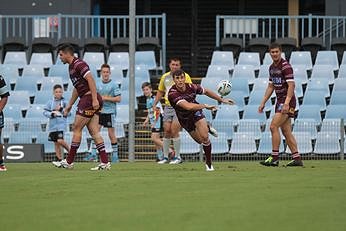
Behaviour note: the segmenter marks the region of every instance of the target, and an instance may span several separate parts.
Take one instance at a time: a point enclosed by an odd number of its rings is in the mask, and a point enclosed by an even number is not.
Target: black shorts
[[[151,130],[152,133],[158,133],[163,131],[163,125],[162,127],[163,123],[163,117],[161,114],[160,117],[156,123],[156,124]]]
[[[0,128],[1,130],[4,126],[4,115],[2,110],[0,113]]]
[[[50,132],[48,136],[48,140],[50,141],[57,142],[58,139],[63,139],[64,136],[63,131],[57,131],[53,132]]]
[[[107,114],[109,113],[100,113],[99,116],[99,124],[104,127],[109,128],[115,127],[114,126],[113,122],[115,119],[115,114],[111,113]]]

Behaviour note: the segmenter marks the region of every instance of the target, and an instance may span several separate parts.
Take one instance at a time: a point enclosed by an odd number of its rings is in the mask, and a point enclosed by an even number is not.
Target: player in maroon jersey
[[[230,99],[222,98],[218,95],[209,89],[205,88],[198,84],[186,83],[185,80],[185,74],[183,70],[177,70],[172,73],[173,80],[175,84],[171,87],[168,93],[168,99],[170,103],[175,110],[180,124],[190,135],[197,143],[202,144],[204,152],[206,156],[206,171],[214,171],[211,160],[211,150],[212,146],[208,136],[208,132],[209,130],[207,122],[203,113],[201,109],[215,110],[217,109],[215,105],[199,104],[196,100],[196,94],[203,94],[222,103],[229,104],[234,104],[234,101]]]
[[[62,164],[56,167],[73,168],[74,159],[82,138],[82,129],[86,126],[95,143],[100,155],[101,163],[96,167],[90,170],[106,170],[110,169],[110,164],[105,149],[104,141],[99,132],[98,126],[99,120],[99,113],[103,105],[102,98],[97,92],[95,82],[88,66],[84,61],[74,56],[74,50],[72,46],[68,44],[63,44],[58,49],[60,59],[65,64],[69,64],[69,70],[70,78],[74,87],[70,101],[64,110],[65,117],[70,111],[77,98],[79,97],[79,101],[73,127],[73,136],[70,150],[66,159],[60,162]]]
[[[294,81],[293,70],[290,64],[285,59],[281,58],[281,54],[282,50],[280,45],[276,43],[272,43],[269,50],[273,62],[269,68],[269,74],[270,74],[268,86],[265,93],[258,110],[262,114],[266,102],[275,90],[277,101],[275,107],[275,114],[271,123],[270,128],[272,135],[272,155],[260,163],[265,166],[279,166],[279,147],[281,139],[279,130],[280,128],[292,153],[293,160],[289,162],[286,166],[292,167],[293,166],[304,166],[297,148],[297,143],[291,131],[291,118],[295,117],[296,98],[294,94],[295,83]]]

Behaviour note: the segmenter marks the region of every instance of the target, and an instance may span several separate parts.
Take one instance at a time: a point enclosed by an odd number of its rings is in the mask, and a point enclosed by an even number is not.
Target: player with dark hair
[[[208,136],[209,130],[207,122],[203,113],[201,109],[215,110],[217,109],[215,105],[199,104],[196,100],[196,94],[203,94],[222,103],[233,105],[234,101],[230,99],[222,98],[218,95],[209,89],[205,88],[198,84],[186,83],[186,77],[184,71],[180,69],[172,72],[173,80],[175,84],[171,87],[168,93],[168,98],[170,103],[175,110],[180,124],[190,135],[197,143],[202,144],[204,152],[206,156],[206,171],[214,171],[211,159],[211,150],[212,146]]]
[[[2,128],[4,127],[4,116],[3,111],[5,106],[6,106],[9,94],[9,91],[4,78],[0,75],[0,137],[1,137]],[[7,169],[5,165],[4,166],[3,155],[3,146],[0,138],[0,173],[1,172],[7,171]]]
[[[74,87],[71,98],[64,110],[62,115],[66,116],[70,111],[77,98],[79,97],[74,123],[72,142],[67,158],[61,161],[61,167],[70,169],[73,168],[75,156],[80,144],[82,137],[82,130],[86,125],[89,132],[95,143],[100,155],[100,164],[96,167],[90,170],[108,170],[111,166],[108,160],[108,157],[105,151],[104,139],[100,136],[98,122],[99,124],[99,112],[101,111],[103,103],[102,98],[96,91],[96,85],[88,65],[80,59],[74,56],[74,50],[72,46],[68,44],[63,44],[58,49],[60,59],[65,64],[69,64],[69,68],[70,78]]]
[[[269,50],[273,62],[269,68],[269,74],[270,74],[268,86],[266,90],[263,98],[259,106],[258,111],[262,114],[266,102],[275,90],[277,101],[275,107],[275,114],[270,125],[270,128],[272,136],[272,155],[259,163],[265,166],[279,166],[279,147],[281,139],[279,130],[280,128],[292,153],[293,160],[289,162],[286,166],[290,167],[295,166],[304,166],[297,148],[297,143],[291,131],[291,118],[294,118],[295,114],[296,100],[294,92],[295,84],[292,67],[286,60],[281,57],[282,49],[280,45],[276,43],[271,43]]]

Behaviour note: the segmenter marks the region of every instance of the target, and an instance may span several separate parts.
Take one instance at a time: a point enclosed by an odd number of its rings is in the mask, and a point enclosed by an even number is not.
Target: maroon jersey
[[[181,92],[177,89],[175,85],[173,85],[170,89],[168,93],[168,99],[171,105],[175,110],[179,121],[182,127],[186,129],[189,133],[190,132],[195,129],[195,122],[203,118],[205,118],[202,112],[202,110],[192,111],[186,110],[178,106],[181,101],[186,101],[192,103],[198,103],[196,100],[196,95],[199,94],[204,94],[204,89],[201,85],[197,84],[185,83],[186,87],[186,91],[185,92]]]
[[[89,66],[84,61],[77,58],[74,58],[72,62],[69,66],[69,70],[70,78],[74,87],[76,88],[79,97],[81,97],[90,90],[89,87],[87,80],[85,79],[86,75],[91,72],[90,71]]]
[[[269,78],[269,82],[273,84],[274,88],[277,98],[281,100],[281,99],[285,100],[285,99],[287,95],[288,86],[287,82],[292,81],[294,81],[293,72],[293,70],[291,66],[286,60],[282,59],[281,59],[280,63],[276,66],[273,64],[270,66],[269,71],[270,76]],[[292,100],[294,98],[295,98],[293,94]]]
[[[273,84],[275,92],[277,97],[277,101],[275,107],[275,112],[281,112],[284,102],[285,102],[288,90],[288,83],[286,82],[293,81],[294,81],[293,70],[291,66],[286,60],[282,59],[281,59],[280,63],[276,66],[273,64],[270,66],[269,71],[270,76],[269,78],[269,82]],[[288,116],[293,118],[294,116],[296,104],[296,99],[294,93],[289,103],[289,107]]]

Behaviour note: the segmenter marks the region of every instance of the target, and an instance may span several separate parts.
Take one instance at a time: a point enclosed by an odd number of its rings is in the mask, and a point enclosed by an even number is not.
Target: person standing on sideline
[[[0,74],[0,138],[1,136],[2,129],[4,126],[4,116],[3,111],[7,103],[8,97],[10,94],[4,78]],[[0,172],[8,171],[7,170],[7,169],[5,165],[4,166],[3,153],[3,146],[1,140],[0,141]]]
[[[163,159],[163,143],[160,136],[160,132],[162,131],[162,116],[163,110],[160,102],[157,103],[155,108],[153,107],[153,103],[155,99],[155,97],[152,93],[152,87],[150,83],[145,81],[142,85],[142,89],[143,93],[146,98],[146,107],[148,111],[147,117],[143,123],[143,126],[147,126],[148,122],[151,126],[151,138],[154,143],[156,147],[157,155],[157,161],[162,161]]]
[[[97,92],[101,95],[103,102],[103,107],[100,113],[99,118],[99,132],[102,126],[107,128],[108,132],[108,136],[111,142],[112,148],[113,149],[112,156],[112,162],[114,163],[119,162],[118,151],[118,147],[116,133],[114,125],[116,116],[117,108],[117,103],[121,101],[121,94],[119,86],[116,82],[111,79],[111,72],[109,64],[103,64],[101,67],[101,80],[96,83]],[[86,160],[97,160],[96,151],[96,145],[92,141],[92,148],[91,153],[87,156]]]
[[[61,146],[68,152],[69,150],[69,146],[64,139],[64,132],[67,126],[67,121],[66,116],[63,116],[63,110],[67,104],[63,96],[63,87],[59,84],[53,85],[53,98],[47,102],[44,108],[43,115],[49,118],[49,124],[48,129],[50,133],[49,134],[48,139],[54,142],[56,158],[57,159],[51,163],[56,166],[61,165],[62,157]]]
[[[233,105],[234,101],[230,99],[222,98],[218,95],[209,89],[205,88],[198,84],[186,83],[186,77],[184,71],[180,69],[172,72],[173,80],[175,84],[171,87],[168,93],[168,98],[170,103],[174,109],[177,115],[180,124],[190,135],[197,143],[202,144],[203,148],[206,158],[206,171],[214,171],[214,168],[212,164],[211,155],[212,144],[211,143],[208,136],[209,130],[208,124],[202,111],[202,109],[215,110],[218,108],[214,105],[200,104],[196,101],[196,94],[203,94],[222,103]]]
[[[63,44],[58,47],[58,53],[61,60],[64,64],[69,64],[69,70],[70,78],[74,87],[71,98],[64,110],[62,115],[66,116],[79,96],[79,100],[75,117],[73,129],[73,134],[71,146],[67,158],[59,162],[61,167],[71,169],[74,167],[74,160],[82,138],[82,130],[86,125],[89,132],[95,143],[100,156],[100,164],[90,170],[109,170],[111,167],[108,157],[105,151],[105,147],[103,139],[100,134],[98,125],[99,119],[99,113],[102,108],[103,103],[102,98],[96,91],[96,85],[87,63],[74,56],[74,48],[69,44]]]
[[[272,43],[269,48],[269,51],[273,62],[269,68],[269,74],[270,74],[268,86],[266,90],[263,98],[259,106],[258,111],[262,114],[266,102],[275,90],[277,100],[275,107],[275,114],[270,125],[270,129],[272,136],[272,155],[259,163],[265,166],[279,166],[279,147],[281,139],[279,128],[281,130],[292,153],[293,160],[289,162],[286,166],[290,167],[297,166],[304,166],[297,148],[297,143],[291,131],[291,118],[294,118],[296,103],[296,98],[294,93],[295,85],[292,66],[285,60],[281,57],[282,49],[280,45],[276,43]]]

